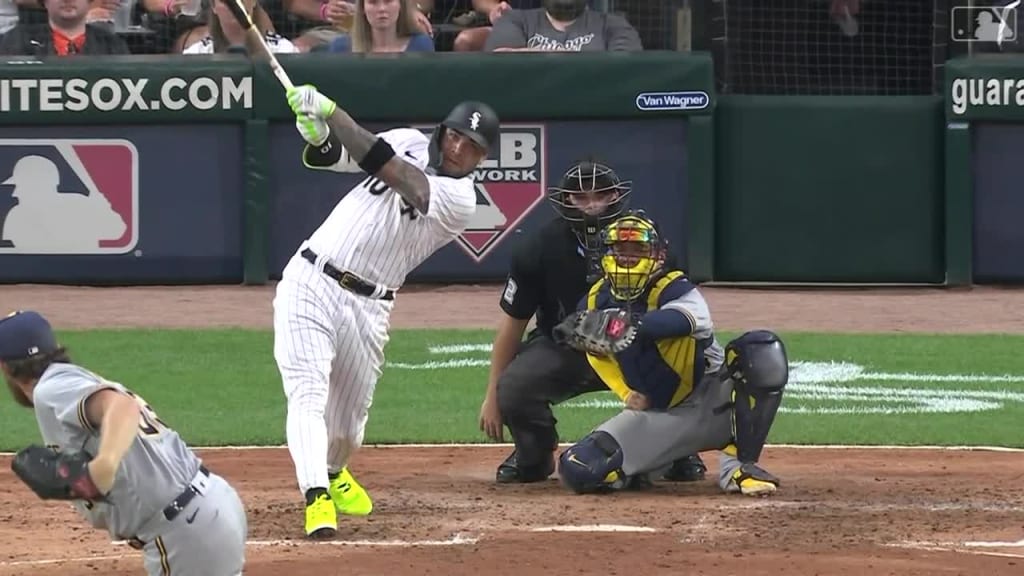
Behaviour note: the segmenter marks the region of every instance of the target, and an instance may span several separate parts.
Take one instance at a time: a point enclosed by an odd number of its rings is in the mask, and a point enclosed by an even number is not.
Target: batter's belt
[[[343,288],[352,292],[366,297],[385,300],[394,300],[394,290],[383,289],[358,277],[350,272],[339,270],[327,261],[322,265],[322,272],[333,279]],[[316,267],[318,255],[309,248],[304,248],[300,255]]]

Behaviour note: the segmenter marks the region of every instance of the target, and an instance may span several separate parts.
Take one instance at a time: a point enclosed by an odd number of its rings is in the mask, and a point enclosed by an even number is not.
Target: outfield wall
[[[355,58],[336,55],[286,55],[281,61],[296,83],[315,83],[372,130],[408,125],[428,130],[459,99],[482,99],[492,104],[504,120],[500,144],[478,174],[478,212],[468,231],[417,268],[410,281],[485,281],[502,279],[518,236],[531,233],[554,215],[543,194],[573,160],[589,152],[605,158],[634,183],[633,204],[655,215],[694,279],[726,281],[961,284],[1022,280],[1024,235],[1017,223],[1023,130],[1013,122],[1024,117],[1024,80],[1000,83],[1000,93],[977,103],[968,88],[961,100],[954,97],[966,78],[1024,78],[1024,62],[976,60],[949,63],[946,97],[790,97],[716,96],[708,54],[647,52],[635,54],[405,55],[399,58]],[[130,58],[0,62],[0,282],[133,283],[262,283],[277,276],[292,252],[359,177],[308,171],[299,161],[302,146],[279,85],[267,67],[236,56]]]

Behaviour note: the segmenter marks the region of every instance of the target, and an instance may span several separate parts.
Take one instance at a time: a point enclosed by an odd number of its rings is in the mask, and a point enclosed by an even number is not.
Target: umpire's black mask
[[[551,17],[557,20],[565,22],[575,20],[585,11],[587,0],[544,0],[544,8]]]

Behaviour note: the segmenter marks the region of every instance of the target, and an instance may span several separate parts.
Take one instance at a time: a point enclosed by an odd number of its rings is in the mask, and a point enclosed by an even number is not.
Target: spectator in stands
[[[232,0],[211,0],[211,4],[207,12],[208,34],[205,38],[186,47],[182,53],[187,54],[211,54],[228,52],[231,47],[245,47],[245,32],[232,15],[226,3]],[[299,52],[298,48],[291,42],[277,33],[268,23],[266,27],[262,27],[265,39],[272,52],[279,53],[295,53]],[[244,4],[249,14],[253,15],[260,10],[257,0],[245,0]]]
[[[86,19],[87,23],[103,24],[114,33],[128,29],[131,25],[134,10],[137,0],[91,0],[91,6]]]
[[[293,9],[308,13],[314,5],[318,7],[316,18],[329,24],[308,29],[296,38],[296,43],[302,51],[330,51],[330,44],[342,37],[351,34],[356,20],[357,2],[353,0],[285,0],[285,5],[290,5]],[[419,31],[429,36],[433,31],[428,15],[433,6],[433,0],[411,0],[411,5],[416,8],[409,11]]]
[[[19,21],[17,3],[13,0],[0,0],[0,38],[5,33],[17,25]]]
[[[482,51],[493,26],[502,16],[510,10],[526,10],[542,8],[542,0],[472,0],[474,12],[460,17],[457,22],[466,27],[454,38],[453,51]]]
[[[340,36],[331,42],[327,51],[341,53],[385,53],[423,51],[434,51],[433,39],[418,28],[414,13],[418,11],[412,6],[412,0],[356,0],[356,11],[350,34]]]
[[[509,10],[502,14],[490,33],[484,46],[485,51],[504,52],[519,51],[535,52],[558,51],[639,51],[643,49],[638,33],[634,27],[621,16],[594,11],[588,8],[585,0],[543,0],[543,8],[528,10]]]
[[[43,23],[19,23],[0,38],[0,54],[45,57],[50,56],[131,54],[124,40],[103,26],[87,24],[87,20],[90,10],[90,0],[43,0],[47,15],[47,21]]]

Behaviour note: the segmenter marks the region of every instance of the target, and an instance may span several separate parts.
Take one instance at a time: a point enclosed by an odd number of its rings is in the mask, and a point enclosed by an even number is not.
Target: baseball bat
[[[252,19],[246,10],[242,0],[221,0],[225,2],[239,24],[245,31],[250,54],[260,53],[269,64],[275,76],[286,90],[293,87],[291,80],[267,44],[263,35],[255,26]]]

